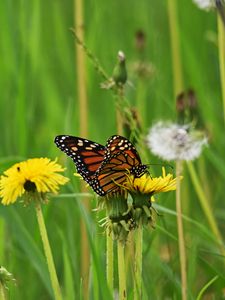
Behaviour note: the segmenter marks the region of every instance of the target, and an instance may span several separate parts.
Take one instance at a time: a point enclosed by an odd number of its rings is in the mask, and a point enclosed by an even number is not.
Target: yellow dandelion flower
[[[153,194],[176,190],[176,187],[178,178],[173,178],[173,175],[169,173],[167,175],[165,169],[166,168],[162,168],[162,176],[156,177],[151,177],[148,173],[143,174],[139,179],[130,174],[127,175],[127,180],[124,186],[125,189],[131,194],[132,198],[132,217],[137,228],[141,224],[150,224],[154,227],[155,220],[154,215],[156,211],[152,209],[152,203],[154,200]]]
[[[128,178],[125,184],[125,188],[131,193],[148,195],[150,197],[157,193],[166,192],[171,191],[176,189],[177,178],[173,178],[173,175],[169,173],[167,175],[165,169],[166,168],[162,168],[162,176],[156,177],[152,177],[148,174],[146,173],[139,178],[136,178],[132,175],[128,175]]]
[[[58,193],[59,185],[63,185],[70,180],[57,172],[63,172],[64,168],[55,161],[51,161],[50,159],[46,158],[33,158],[23,162],[17,163],[4,172],[0,179],[0,196],[2,199],[2,204],[6,205],[14,203],[17,199],[27,192],[48,193],[46,192]]]

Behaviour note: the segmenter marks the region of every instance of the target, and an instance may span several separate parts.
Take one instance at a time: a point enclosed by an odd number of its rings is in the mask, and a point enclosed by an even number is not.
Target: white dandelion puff
[[[225,0],[193,0],[194,3],[201,9],[208,11],[212,9],[215,9],[218,5],[218,7],[223,6],[225,5]]]
[[[202,151],[203,146],[207,144],[207,138],[203,132],[191,129],[191,125],[182,125],[171,123],[162,122],[158,122],[151,128],[147,137],[147,143],[152,153],[165,160],[182,160],[189,161],[199,157]]]

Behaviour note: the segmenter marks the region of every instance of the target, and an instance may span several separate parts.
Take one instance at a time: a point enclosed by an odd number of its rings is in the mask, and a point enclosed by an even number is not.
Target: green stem
[[[201,207],[204,212],[210,227],[213,233],[220,244],[220,250],[222,255],[225,256],[225,250],[223,246],[222,247],[223,239],[217,225],[217,223],[212,212],[212,210],[210,206],[210,204],[203,190],[198,177],[197,176],[196,172],[192,163],[193,162],[188,162],[187,165],[191,178],[193,184],[199,199]]]
[[[126,273],[125,268],[124,251],[125,245],[123,241],[119,241],[118,239],[117,243],[118,257],[118,268],[119,286],[119,300],[123,300],[127,299],[126,284]]]
[[[177,5],[176,0],[168,0],[168,13],[169,23],[170,35],[172,56],[173,72],[174,79],[173,83],[174,87],[174,96],[176,97],[178,93],[180,93],[183,89],[183,78],[182,74],[181,57],[180,53],[179,32],[179,24],[177,16]]]
[[[176,194],[176,202],[177,220],[178,234],[179,254],[180,259],[181,279],[182,299],[182,300],[186,300],[187,298],[187,288],[186,259],[185,243],[184,239],[184,235],[182,217],[181,196],[181,191],[180,178],[179,178],[182,172],[182,162],[177,160],[176,165],[176,175],[177,179]]]
[[[117,100],[116,107],[116,118],[117,130],[117,134],[122,135],[123,135],[123,121],[122,108],[122,104],[124,100],[124,87],[122,86],[118,87],[117,86],[116,95],[116,102]]]
[[[45,224],[41,208],[40,202],[38,201],[36,201],[36,211],[39,228],[43,244],[45,254],[47,262],[49,272],[53,290],[54,294],[56,300],[62,300],[61,292],[57,276],[55,267],[51,250],[49,242]]]
[[[224,121],[225,123],[225,30],[224,25],[220,16],[217,14],[218,32],[218,41],[219,59],[220,75],[221,83],[222,97],[223,103],[223,107]]]
[[[197,300],[201,300],[204,293],[219,277],[219,275],[218,275],[214,277],[200,290],[200,291],[196,299]]]
[[[0,283],[0,300],[6,300],[7,299],[6,295],[5,288],[2,283],[1,281]]]
[[[4,218],[0,218],[0,239],[1,241],[5,241],[5,220]],[[0,261],[3,262],[4,260],[4,247],[1,247],[0,252]]]
[[[110,227],[107,227],[106,231],[106,235],[107,249],[106,255],[107,263],[106,261],[107,267],[107,280],[110,291],[112,296],[113,296],[113,241],[112,234],[110,231]]]
[[[143,227],[141,223],[136,230],[135,235],[135,249],[134,276],[134,281],[135,279],[134,286],[134,300],[142,299],[142,253],[143,233]]]

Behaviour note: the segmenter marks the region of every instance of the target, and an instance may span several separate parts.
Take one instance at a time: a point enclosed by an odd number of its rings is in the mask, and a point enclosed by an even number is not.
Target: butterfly
[[[89,140],[77,137],[66,135],[60,135],[55,138],[55,142],[58,148],[59,148],[69,156],[72,158],[76,165],[77,171],[99,196],[103,196],[112,192],[117,192],[122,184],[126,181],[128,172],[132,174],[136,177],[140,177],[146,172],[147,166],[142,164],[140,157],[137,151],[130,141],[124,137],[117,135],[115,135],[109,138],[105,146]]]

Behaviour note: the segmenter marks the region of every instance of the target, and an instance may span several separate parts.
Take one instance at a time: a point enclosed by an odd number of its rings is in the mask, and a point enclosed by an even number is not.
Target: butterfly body
[[[106,146],[82,138],[65,135],[60,135],[55,138],[55,142],[58,147],[69,156],[72,158],[76,165],[77,171],[99,196],[104,196],[109,193],[117,192],[121,187],[127,178],[127,173],[133,174],[135,177],[139,177],[146,172],[147,166],[142,164],[138,152],[129,140],[124,137],[116,135],[113,136],[108,139]]]

